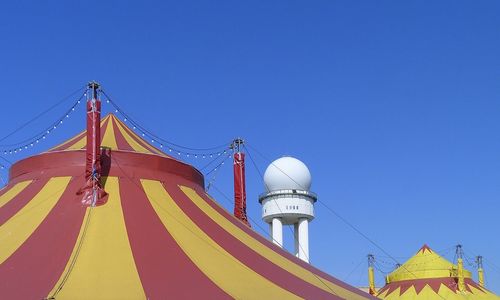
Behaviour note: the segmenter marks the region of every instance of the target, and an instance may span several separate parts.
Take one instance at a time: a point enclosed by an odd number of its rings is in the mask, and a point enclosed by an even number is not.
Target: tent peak
[[[429,253],[433,253],[432,249],[426,244],[425,244],[418,250],[417,254],[424,254],[427,250]]]

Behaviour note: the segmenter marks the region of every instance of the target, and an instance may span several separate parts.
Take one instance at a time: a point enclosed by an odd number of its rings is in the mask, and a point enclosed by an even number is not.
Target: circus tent
[[[143,139],[111,113],[100,121],[102,189],[108,194],[102,201],[93,205],[83,202],[81,190],[86,184],[85,172],[87,139],[85,131],[49,151],[22,160],[11,166],[9,184],[0,191],[0,291],[3,299],[277,299],[371,299],[374,298],[296,258],[267,240],[225,210],[205,192],[203,175],[195,168],[169,156]],[[380,294],[387,296],[400,292],[390,286]],[[470,285],[475,293],[488,293],[475,285]]]
[[[450,262],[439,255],[425,244],[414,256],[387,276],[387,284],[379,291],[377,296],[382,299],[393,300],[435,300],[460,300],[473,299],[496,300],[500,298],[473,280],[471,272],[463,269],[463,287],[460,289],[460,270],[459,266]]]

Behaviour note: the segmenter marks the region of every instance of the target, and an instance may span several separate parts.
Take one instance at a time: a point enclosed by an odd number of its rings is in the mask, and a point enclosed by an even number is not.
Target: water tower
[[[282,247],[283,243],[283,225],[294,225],[295,255],[308,263],[309,261],[308,223],[314,219],[314,204],[317,200],[316,194],[310,192],[311,180],[311,175],[306,165],[298,159],[286,156],[278,159],[271,163],[266,170],[264,176],[264,181],[266,192],[260,195],[259,200],[262,206],[262,219],[270,225],[271,236],[274,243]]]

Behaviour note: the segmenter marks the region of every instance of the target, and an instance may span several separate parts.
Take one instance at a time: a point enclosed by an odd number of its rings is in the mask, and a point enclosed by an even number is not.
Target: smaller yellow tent
[[[458,287],[458,267],[433,251],[425,244],[415,255],[386,277],[387,284],[379,291],[377,296],[382,299],[391,300],[453,300],[498,300],[500,298],[477,283],[472,280],[471,272],[464,270],[465,291],[461,291]]]

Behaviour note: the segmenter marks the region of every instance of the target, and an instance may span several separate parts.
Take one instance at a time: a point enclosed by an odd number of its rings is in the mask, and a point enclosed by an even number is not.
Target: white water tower
[[[270,225],[271,236],[274,243],[282,247],[283,243],[283,225],[294,225],[295,255],[308,263],[309,261],[308,223],[314,219],[314,204],[317,200],[316,194],[310,192],[311,180],[311,175],[306,165],[298,159],[287,156],[278,159],[271,163],[266,170],[264,176],[264,181],[266,193],[260,195],[259,201],[262,205],[262,219]]]

